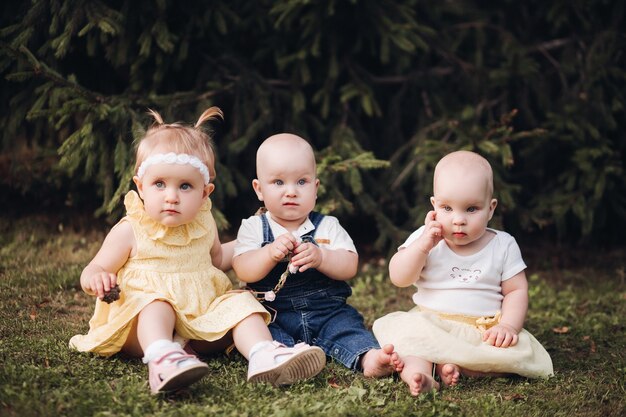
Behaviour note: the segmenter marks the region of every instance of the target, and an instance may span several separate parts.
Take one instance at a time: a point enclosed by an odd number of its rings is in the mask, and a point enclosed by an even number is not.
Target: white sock
[[[173,342],[179,343],[182,348],[183,346],[183,348],[189,343],[190,339],[186,338],[184,338],[178,334],[176,333],[175,333],[173,338]]]
[[[147,364],[152,360],[158,357],[159,353],[166,349],[171,350],[182,349],[180,344],[167,339],[159,339],[150,344],[144,351],[143,363]]]
[[[253,368],[257,365],[252,362],[256,362],[253,356],[257,353],[261,351],[266,347],[271,345],[274,342],[266,341],[262,341],[257,343],[250,349],[249,356],[249,367]],[[279,364],[287,360],[293,353],[287,353],[285,354],[277,355],[274,359],[275,364]]]
[[[249,352],[249,358],[251,359],[253,355],[257,353],[258,351],[262,350],[267,346],[271,344],[273,342],[267,341],[260,341],[253,345]]]

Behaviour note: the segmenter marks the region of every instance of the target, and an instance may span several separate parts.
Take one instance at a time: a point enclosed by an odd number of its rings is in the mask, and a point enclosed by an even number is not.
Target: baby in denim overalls
[[[269,325],[272,337],[290,347],[301,341],[321,347],[327,355],[351,369],[360,370],[368,377],[381,377],[402,370],[403,365],[392,345],[380,346],[370,331],[365,328],[362,316],[345,301],[351,294],[351,287],[345,282],[357,274],[358,256],[351,238],[335,218],[312,211],[316,202],[319,180],[316,176],[316,164],[313,150],[307,141],[295,135],[282,133],[272,136],[264,141],[257,151],[257,178],[251,182],[259,200],[263,202],[268,212],[243,220],[239,230],[233,260],[233,267],[239,279],[259,294],[264,294],[267,309],[275,312],[275,320]],[[291,272],[281,286],[277,286],[281,276],[286,270],[289,257]]]

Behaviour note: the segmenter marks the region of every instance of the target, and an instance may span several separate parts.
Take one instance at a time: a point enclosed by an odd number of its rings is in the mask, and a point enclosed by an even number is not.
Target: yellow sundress
[[[71,347],[81,351],[93,352],[105,356],[119,352],[127,339],[134,320],[142,309],[155,300],[164,300],[171,304],[176,313],[175,332],[183,338],[211,341],[219,340],[231,329],[244,319],[254,313],[261,313],[266,321],[270,321],[270,315],[250,292],[229,292],[233,286],[227,276],[212,264],[210,252],[217,231],[211,211],[211,201],[207,200],[195,220],[188,224],[172,228],[164,226],[149,217],[144,209],[143,202],[135,191],[130,191],[125,197],[126,216],[119,222],[130,222],[134,233],[138,250],[117,273],[120,298],[109,305],[97,298],[94,315],[89,322],[89,332],[85,335],[74,335],[69,342]]]

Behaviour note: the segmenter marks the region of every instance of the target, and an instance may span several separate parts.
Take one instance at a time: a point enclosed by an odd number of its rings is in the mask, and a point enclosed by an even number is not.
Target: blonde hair
[[[215,154],[211,135],[202,129],[202,125],[210,120],[225,119],[221,108],[213,106],[204,111],[199,118],[195,125],[191,126],[178,123],[166,124],[158,112],[151,109],[148,112],[155,120],[152,126],[147,130],[145,135],[138,143],[136,151],[136,161],[134,170],[135,174],[142,162],[152,154],[154,149],[161,145],[167,148],[163,153],[169,152],[189,154],[198,157],[208,168],[211,179],[215,178]]]

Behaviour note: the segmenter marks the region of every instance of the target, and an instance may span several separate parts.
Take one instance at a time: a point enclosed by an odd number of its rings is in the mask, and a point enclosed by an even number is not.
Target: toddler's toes
[[[437,373],[441,379],[441,380],[445,386],[454,386],[458,384],[460,377],[460,369],[457,365],[453,364],[444,364],[442,365],[438,365],[436,369]]]
[[[410,392],[412,396],[417,396],[421,394],[429,392],[434,389],[439,389],[439,384],[430,376],[420,373],[416,373],[409,377],[408,377],[406,381],[409,387]]]

